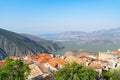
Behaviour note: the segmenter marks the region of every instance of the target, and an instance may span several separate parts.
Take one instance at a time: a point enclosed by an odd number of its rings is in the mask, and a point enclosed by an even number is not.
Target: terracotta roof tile
[[[9,56],[10,59],[15,59],[17,57],[15,56]]]
[[[63,66],[65,65],[65,62],[59,58],[54,58],[57,62]]]
[[[39,53],[37,61],[41,63],[46,63],[47,62],[52,58],[50,54],[44,53],[40,54]]]
[[[41,57],[39,57],[37,61],[41,63],[45,63],[49,61],[49,58]]]
[[[43,57],[52,58],[50,54],[44,53],[40,54],[39,53],[39,57]]]
[[[5,62],[0,62],[0,66],[4,66],[5,64]]]
[[[59,58],[53,58],[49,60],[48,63],[50,65],[55,68],[56,68],[56,67],[58,64],[62,66],[66,65],[65,64],[65,62]]]
[[[57,62],[53,61],[49,61],[48,64],[52,66],[54,68],[56,68],[58,64]]]
[[[120,54],[120,50],[115,50],[114,52],[118,53],[119,54]]]

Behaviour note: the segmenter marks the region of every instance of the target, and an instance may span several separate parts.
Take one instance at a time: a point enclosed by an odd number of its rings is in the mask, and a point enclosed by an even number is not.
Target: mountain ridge
[[[89,32],[74,31],[70,31],[54,34],[49,34],[49,38],[51,36],[55,38],[51,40],[65,41],[74,41],[89,42],[94,42],[92,43],[97,42],[99,42],[97,43],[102,42],[103,42],[103,43],[107,41],[112,43],[119,42],[120,43],[119,39],[120,41],[120,33],[119,35],[120,31],[120,27],[116,28],[109,29],[101,30],[100,30]],[[42,37],[43,36],[45,38],[46,35],[45,34],[43,35],[44,34],[40,35],[38,35]]]
[[[45,52],[50,53],[53,51],[51,50],[47,50],[49,49],[45,48],[43,44],[37,44],[39,43],[35,41],[30,39],[29,38],[17,33],[13,32],[0,28],[0,53],[1,57],[0,59],[2,59],[8,56],[15,56],[28,55],[28,54],[32,55],[36,55],[42,53],[40,52]],[[59,49],[60,49],[59,46],[55,46]],[[6,55],[3,55],[4,54]]]

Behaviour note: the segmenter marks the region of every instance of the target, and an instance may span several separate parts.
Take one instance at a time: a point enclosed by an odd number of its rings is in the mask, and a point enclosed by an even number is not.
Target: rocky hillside
[[[17,33],[12,32],[7,30],[1,29],[0,30],[0,59],[4,58],[4,57],[12,55],[17,56],[31,54],[36,55],[42,52],[47,52],[49,53],[53,51],[57,50],[61,48],[60,45],[59,45],[56,43],[52,42],[53,44],[57,44],[56,45],[55,47],[52,47],[54,45],[51,45],[51,41],[50,43],[46,43],[47,40],[45,40],[45,43],[43,39],[41,43],[36,42],[35,40],[29,39],[29,38]],[[50,49],[44,46],[48,46],[49,45],[51,47],[53,48],[52,49]]]
[[[29,34],[21,34],[24,36],[28,38],[37,42],[37,44],[42,45],[43,45],[43,47],[47,49],[49,52],[58,50],[63,48],[64,47],[60,44],[62,43],[56,42],[54,40],[54,42],[50,40],[46,40],[36,36]]]
[[[0,59],[5,59],[3,58],[7,57],[7,53],[2,49],[0,47]]]

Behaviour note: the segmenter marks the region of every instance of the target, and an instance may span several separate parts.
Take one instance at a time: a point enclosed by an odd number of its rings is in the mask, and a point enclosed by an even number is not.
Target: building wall
[[[48,70],[52,71],[56,71],[58,70],[47,63],[45,65],[46,68],[47,66]]]
[[[101,59],[106,60],[115,58],[115,56],[113,54],[109,53],[99,53],[99,59]]]

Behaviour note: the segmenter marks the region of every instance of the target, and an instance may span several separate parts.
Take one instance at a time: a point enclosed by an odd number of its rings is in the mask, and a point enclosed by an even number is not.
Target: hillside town
[[[14,56],[9,56],[9,58],[14,60],[15,59],[19,59],[23,60],[23,62],[29,66],[30,70],[30,75],[29,75],[27,80],[54,80],[52,76],[51,77],[51,73],[55,73],[53,72],[57,71],[65,65],[65,64],[73,62],[87,66],[99,72],[99,74],[101,74],[103,70],[108,70],[118,68],[120,68],[120,49],[112,51],[107,50],[109,51],[106,52],[99,52],[97,56],[88,55],[72,56],[64,56],[56,55],[45,53],[40,54],[36,56],[36,55],[19,56],[18,57]],[[5,64],[5,60],[1,60],[3,61],[0,61],[0,66],[4,66]]]

